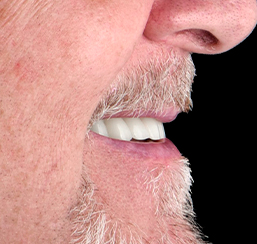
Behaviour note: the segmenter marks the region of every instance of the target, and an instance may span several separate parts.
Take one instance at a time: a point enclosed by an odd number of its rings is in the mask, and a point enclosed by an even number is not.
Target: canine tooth
[[[137,140],[144,140],[146,139],[150,136],[148,131],[145,126],[139,118],[124,118],[124,120],[126,123],[132,134],[132,137]]]
[[[104,122],[105,124],[110,138],[122,140],[129,141],[132,139],[132,135],[127,125],[122,118],[111,118],[113,119],[104,120]]]
[[[109,137],[109,135],[106,127],[103,120],[101,120],[97,121],[92,127],[91,130],[96,133],[104,136]]]
[[[112,138],[116,139],[129,141],[133,138],[137,140],[144,140],[148,138],[154,140],[158,140],[166,137],[163,125],[161,122],[155,119],[151,118],[113,118],[106,120],[99,120],[92,126],[91,130],[101,135]]]
[[[155,140],[157,140],[162,139],[166,137],[165,134],[164,128],[162,123],[159,121],[155,119],[151,118],[141,118],[141,120],[145,126],[148,130],[150,135],[150,139]]]

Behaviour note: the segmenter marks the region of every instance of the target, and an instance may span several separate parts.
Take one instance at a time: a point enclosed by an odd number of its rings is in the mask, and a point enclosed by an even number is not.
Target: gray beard
[[[144,175],[145,179],[145,186],[148,192],[154,196],[155,202],[155,216],[159,223],[159,229],[155,231],[159,234],[160,238],[153,240],[149,240],[139,228],[133,223],[125,223],[118,219],[110,218],[108,213],[104,210],[104,204],[96,201],[94,198],[94,192],[96,188],[95,184],[90,181],[86,174],[86,169],[84,170],[83,183],[81,187],[79,200],[75,208],[71,210],[70,214],[73,224],[73,231],[71,243],[82,244],[145,244],[149,243],[168,244],[188,244],[205,243],[200,236],[202,236],[194,220],[195,216],[193,209],[190,193],[191,181],[192,183],[188,162],[184,157],[175,163],[179,166],[169,171],[158,168],[150,171],[146,171]]]
[[[174,51],[170,54],[162,53],[162,59],[154,58],[150,60],[145,64],[123,70],[116,78],[107,92],[103,96],[94,112],[88,125],[88,131],[95,122],[104,118],[113,116],[120,112],[127,113],[128,116],[135,111],[139,112],[138,117],[140,117],[140,111],[150,111],[154,113],[162,112],[171,107],[177,108],[184,112],[188,112],[192,106],[191,93],[193,80],[195,75],[195,69],[192,61],[191,56],[183,57],[178,56]]]
[[[179,165],[170,170],[159,168],[149,171],[145,170],[145,186],[148,192],[154,196],[155,202],[155,216],[159,227],[156,231],[159,235],[158,239],[150,239],[133,223],[125,222],[118,219],[106,211],[103,203],[95,201],[94,193],[97,186],[97,182],[92,182],[87,175],[85,166],[83,173],[83,181],[79,194],[79,200],[76,206],[71,211],[70,216],[73,226],[72,243],[83,244],[144,244],[148,243],[161,244],[181,244],[204,243],[201,239],[201,235],[194,221],[194,215],[190,193],[191,182],[190,169],[186,158],[182,158],[173,164]],[[175,107],[183,111],[187,111],[192,107],[192,102],[190,97],[193,80],[195,73],[194,66],[190,56],[182,58],[174,52],[168,55],[165,51],[158,55],[159,59],[155,58],[144,64],[122,70],[113,83],[108,91],[104,95],[92,116],[88,126],[88,132],[93,123],[105,117],[110,117],[120,112],[148,111],[155,112],[165,111],[165,108]]]

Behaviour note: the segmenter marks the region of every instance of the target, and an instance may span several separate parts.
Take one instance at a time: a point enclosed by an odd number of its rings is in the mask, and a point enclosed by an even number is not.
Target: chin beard
[[[190,189],[192,181],[190,173],[189,163],[186,158],[182,158],[175,163],[175,167],[169,170],[158,167],[149,171],[146,171],[144,175],[145,179],[145,189],[154,196],[155,202],[155,216],[158,223],[158,229],[156,229],[156,238],[152,238],[146,236],[135,223],[125,222],[117,219],[105,210],[104,204],[95,200],[94,193],[96,189],[96,185],[89,179],[85,167],[83,171],[83,177],[81,187],[79,193],[79,199],[77,205],[70,211],[70,217],[73,224],[73,231],[71,243],[84,244],[144,244],[148,243],[165,244],[180,244],[207,243],[202,240],[202,236],[194,220],[195,216],[193,209],[190,193]]]
[[[144,183],[143,189],[154,199],[154,217],[156,230],[151,237],[146,235],[136,224],[128,220],[123,221],[115,217],[115,214],[107,211],[106,203],[97,201],[95,193],[102,194],[97,189],[97,182],[92,182],[87,173],[86,162],[84,164],[81,187],[78,194],[78,203],[71,211],[70,217],[73,224],[73,231],[71,243],[88,244],[145,244],[149,243],[158,244],[182,244],[203,243],[199,229],[194,221],[194,215],[190,193],[190,189],[192,181],[188,162],[184,157],[173,163],[170,169],[159,167],[146,170],[143,175]],[[94,122],[123,111],[150,111],[154,112],[163,111],[167,108],[171,107],[178,108],[182,111],[186,111],[190,110],[192,103],[190,96],[195,71],[193,63],[190,56],[182,57],[174,51],[168,54],[164,50],[146,63],[126,68],[117,76],[110,88],[103,97],[92,116],[88,126],[88,132]]]

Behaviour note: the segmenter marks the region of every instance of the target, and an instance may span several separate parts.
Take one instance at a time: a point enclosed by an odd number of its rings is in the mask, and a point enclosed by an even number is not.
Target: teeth
[[[103,120],[101,120],[97,121],[92,127],[91,130],[96,133],[104,136],[109,137],[109,135],[106,127]]]
[[[164,128],[162,123],[161,122],[151,118],[142,118],[141,120],[145,126],[148,130],[150,134],[150,138],[153,140],[157,140],[161,138],[165,138],[166,137]]]
[[[132,137],[135,139],[140,140],[144,140],[148,138],[150,138],[150,136],[149,132],[141,120],[142,119],[136,118],[125,118],[124,120],[127,125],[129,128],[132,134]]]
[[[151,118],[110,118],[112,119],[101,120],[97,121],[91,128],[92,131],[101,135],[115,139],[129,141],[133,138],[133,139],[138,140],[143,140],[147,139],[158,140],[165,138],[165,133],[164,129],[163,124],[155,119]]]
[[[110,138],[124,140],[129,141],[132,139],[132,135],[129,128],[125,122],[122,118],[114,118],[112,119],[106,120],[104,121]]]

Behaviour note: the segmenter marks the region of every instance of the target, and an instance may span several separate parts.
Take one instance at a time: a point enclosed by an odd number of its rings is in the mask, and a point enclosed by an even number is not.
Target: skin
[[[118,178],[112,175],[111,167],[115,166],[114,161],[121,160],[125,152],[120,152],[115,157],[109,157],[104,165],[96,166],[105,155],[105,151],[91,149],[86,138],[87,125],[102,95],[109,87],[122,68],[127,67],[132,63],[144,62],[150,55],[157,55],[160,46],[165,50],[175,49],[183,55],[189,52],[212,54],[220,53],[228,50],[244,40],[255,27],[257,19],[257,6],[255,0],[193,0],[178,0],[174,1],[162,0],[132,0],[128,1],[120,0],[73,0],[38,1],[18,0],[0,0],[0,7],[0,180],[0,239],[7,243],[69,243],[72,229],[69,212],[77,203],[81,180],[83,162],[88,169],[96,185],[105,186],[104,180],[108,179],[108,186],[103,192],[107,195],[112,214],[124,213],[124,218],[132,218],[148,234],[152,232],[150,226],[155,224],[151,212],[142,205],[140,211],[127,208],[124,204],[140,197],[144,205],[148,204],[143,191],[138,185],[133,185],[134,192],[129,192],[124,183],[128,176],[123,171]],[[121,193],[119,198],[114,197],[116,193],[113,186]],[[136,167],[131,166],[136,174]],[[125,170],[118,168],[117,172]],[[139,202],[136,207],[141,207]]]

